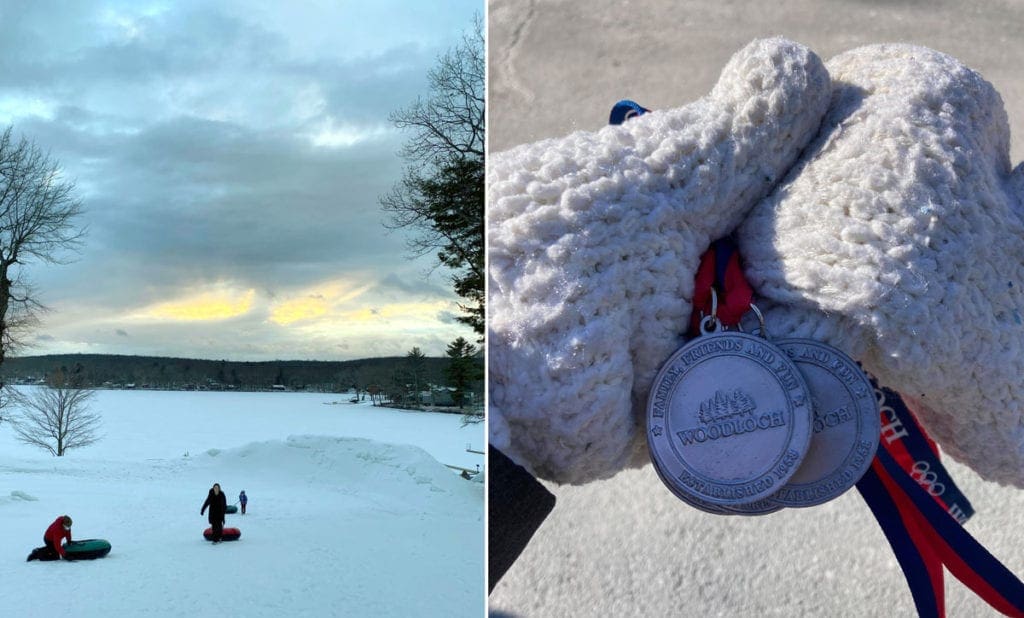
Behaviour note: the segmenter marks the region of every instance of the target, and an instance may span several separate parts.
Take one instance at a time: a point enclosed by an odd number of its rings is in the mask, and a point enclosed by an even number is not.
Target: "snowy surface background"
[[[1024,159],[1024,39],[1016,34],[1024,18],[1024,3],[1014,0],[975,3],[859,0],[799,0],[784,3],[645,0],[581,2],[489,0],[489,145],[493,152],[534,140],[604,127],[612,104],[627,97],[653,109],[673,108],[706,95],[731,55],[754,38],[778,35],[806,44],[824,59],[864,44],[891,42],[918,43],[952,55],[982,73],[1003,96],[1011,129],[1011,161]],[[915,612],[906,582],[878,525],[855,490],[824,506],[754,518],[712,516],[691,509],[669,493],[649,466],[581,487],[553,487],[558,502],[525,551],[489,597],[490,612],[497,616],[914,616]],[[965,528],[1018,576],[1024,576],[1024,492],[989,483],[947,458],[950,472],[978,512]],[[947,614],[951,616],[993,616],[998,615],[947,573]]]
[[[348,402],[349,396],[335,394],[136,391],[99,391],[92,409],[103,415],[102,441],[58,458],[17,442],[9,425],[0,423],[0,581],[5,592],[0,603],[0,616],[168,616],[191,615],[302,616],[481,616],[485,612],[483,484],[464,480],[444,464],[474,469],[484,458],[466,449],[483,450],[484,429],[481,424],[462,427],[460,415],[401,411]],[[78,562],[24,562],[29,550],[42,544],[42,533],[54,518],[66,513],[74,517],[73,538],[106,538],[113,551],[104,559]],[[226,525],[241,529],[241,540],[213,545],[201,537],[208,520],[198,512],[212,483],[219,481],[231,505],[243,488],[249,497],[247,515],[227,514]]]

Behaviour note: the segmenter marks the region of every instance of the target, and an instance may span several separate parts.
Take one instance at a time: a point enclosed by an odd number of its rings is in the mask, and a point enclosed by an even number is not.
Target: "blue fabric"
[[[614,105],[610,113],[609,124],[614,125],[620,125],[628,119],[634,117],[642,115],[651,111],[630,100],[621,100]]]

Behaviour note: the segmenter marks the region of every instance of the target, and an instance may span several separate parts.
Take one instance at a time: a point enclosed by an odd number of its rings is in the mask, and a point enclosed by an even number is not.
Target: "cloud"
[[[424,94],[426,75],[438,54],[455,43],[480,3],[455,0],[443,12],[411,1],[336,5],[233,0],[216,3],[173,2],[148,4],[41,1],[0,9],[0,122],[10,122],[60,161],[84,202],[89,233],[77,262],[63,266],[28,264],[42,300],[56,311],[46,317],[52,350],[208,353],[215,357],[317,354],[336,359],[340,332],[353,333],[346,319],[366,330],[364,338],[346,338],[351,354],[389,349],[383,339],[424,337],[425,331],[448,334],[451,325],[436,318],[455,299],[443,272],[426,277],[432,259],[407,260],[404,232],[386,233],[377,200],[401,177],[403,161],[395,155],[408,135],[394,129],[387,115]]]
[[[332,116],[327,116],[308,136],[310,143],[315,146],[329,148],[345,148],[357,145],[372,140],[379,139],[393,135],[395,131],[391,128],[383,125],[364,127],[340,123]]]
[[[450,311],[442,311],[437,314],[437,320],[442,323],[449,324],[455,324],[459,323],[457,319],[460,315]]]
[[[15,118],[36,117],[46,120],[52,120],[56,113],[55,105],[51,102],[42,99],[15,95],[0,97],[0,123],[11,124]]]
[[[362,283],[358,278],[328,280],[309,287],[275,295],[275,302],[271,307],[270,321],[280,325],[288,325],[296,322],[323,319],[333,319],[350,307],[361,305],[363,297],[372,286]]]
[[[381,290],[395,291],[407,295],[430,297],[451,297],[451,292],[425,276],[403,277],[394,272],[390,272],[378,284]]]
[[[256,290],[250,289],[242,291],[220,290],[202,291],[177,299],[145,307],[130,317],[138,320],[149,321],[216,321],[239,317],[249,313],[253,306]]]
[[[297,321],[312,319],[326,315],[329,310],[329,305],[323,298],[313,297],[308,297],[287,301],[279,305],[272,310],[271,321],[281,325],[287,325]]]

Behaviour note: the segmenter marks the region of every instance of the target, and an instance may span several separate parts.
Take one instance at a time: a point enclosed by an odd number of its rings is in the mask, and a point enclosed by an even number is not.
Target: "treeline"
[[[307,390],[329,392],[365,391],[373,387],[390,390],[394,385],[410,383],[410,360],[406,357],[389,357],[344,361],[273,361],[247,362],[158,357],[83,354],[7,357],[0,368],[4,383],[27,383],[44,380],[58,372],[73,377],[76,383],[89,387],[206,390],[271,390],[276,386],[292,390]],[[452,359],[423,357],[416,360],[413,377],[416,385],[448,386]],[[483,358],[471,359],[480,377],[467,390],[482,393]]]

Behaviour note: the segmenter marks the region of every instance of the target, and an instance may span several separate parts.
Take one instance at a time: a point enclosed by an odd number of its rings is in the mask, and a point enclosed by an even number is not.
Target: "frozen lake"
[[[360,437],[388,443],[410,444],[421,447],[441,462],[472,469],[483,462],[483,456],[466,452],[467,445],[478,451],[484,450],[484,428],[482,423],[461,428],[461,415],[416,412],[371,406],[368,401],[357,404],[348,403],[351,395],[326,393],[262,393],[135,390],[98,390],[90,409],[103,415],[101,434],[107,436],[95,445],[69,452],[68,456],[125,460],[166,459],[199,454],[210,449],[227,449],[252,442],[305,434]],[[0,423],[0,454],[19,456],[45,456],[42,451],[18,442],[10,428]]]

